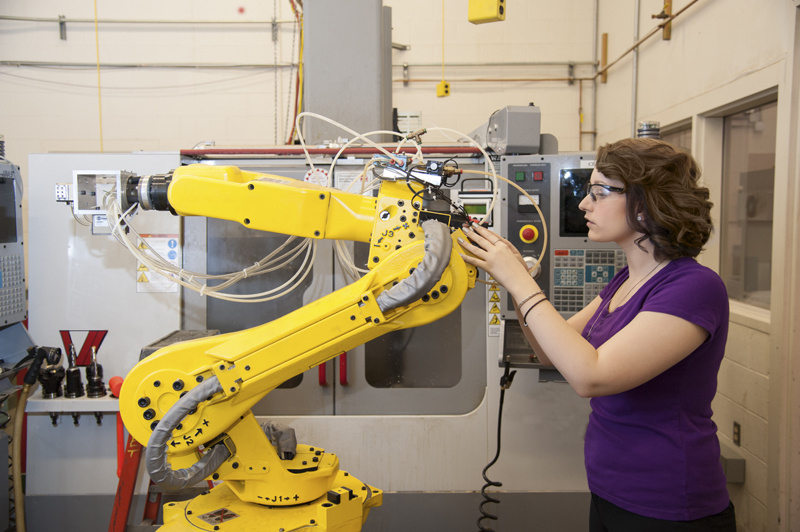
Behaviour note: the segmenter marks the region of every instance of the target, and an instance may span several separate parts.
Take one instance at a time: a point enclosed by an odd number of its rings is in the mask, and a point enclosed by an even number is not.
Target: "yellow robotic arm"
[[[165,506],[165,530],[216,530],[203,517],[223,508],[236,515],[234,530],[295,528],[308,525],[324,531],[359,531],[370,508],[381,503],[381,492],[339,470],[338,457],[319,448],[299,445],[291,456],[282,458],[249,409],[282,382],[389,331],[427,324],[455,310],[475,283],[477,272],[459,257],[460,221],[449,221],[450,213],[424,211],[422,197],[425,185],[407,180],[385,180],[376,199],[277,176],[243,171],[233,167],[192,165],[176,169],[171,175],[130,178],[124,200],[149,209],[168,209],[180,215],[200,215],[236,221],[250,228],[312,238],[345,239],[370,243],[369,273],[357,281],[276,320],[251,329],[172,345],[160,350],[139,363],[126,377],[120,395],[120,409],[124,423],[133,437],[147,445],[146,459],[150,477],[168,488],[179,488],[206,479],[225,481],[207,494],[184,504]]]

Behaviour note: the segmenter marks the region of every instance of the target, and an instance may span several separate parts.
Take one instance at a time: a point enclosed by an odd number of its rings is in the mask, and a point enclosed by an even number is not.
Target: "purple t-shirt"
[[[626,392],[591,399],[591,413],[585,439],[585,461],[590,491],[631,512],[652,518],[680,521],[697,519],[722,512],[729,504],[726,480],[720,462],[720,449],[711,407],[717,386],[717,375],[724,353],[728,330],[729,306],[726,288],[717,274],[690,258],[682,258],[671,262],[641,286],[631,298],[609,314],[605,303],[628,277],[628,268],[623,268],[600,294],[603,301],[599,310],[589,321],[583,332],[584,338],[594,324],[589,342],[597,348],[629,323],[639,312],[650,311],[674,315],[704,328],[711,335],[700,347],[680,362],[651,380]],[[643,344],[640,356],[648,356],[648,346]]]

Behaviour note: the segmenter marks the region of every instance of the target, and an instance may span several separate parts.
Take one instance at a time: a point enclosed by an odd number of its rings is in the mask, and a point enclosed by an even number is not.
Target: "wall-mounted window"
[[[777,102],[773,101],[725,116],[723,120],[723,166],[722,170],[721,241],[720,273],[727,286],[730,298],[763,308],[770,309],[772,252],[774,178],[776,143]]]
[[[687,123],[689,124],[677,127],[668,127],[663,129],[661,133],[661,140],[683,149],[691,153],[692,133],[691,123]]]

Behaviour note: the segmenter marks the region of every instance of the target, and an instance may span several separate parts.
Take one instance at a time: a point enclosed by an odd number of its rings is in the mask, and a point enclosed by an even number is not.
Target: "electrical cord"
[[[19,532],[26,532],[24,493],[22,484],[21,437],[23,427],[24,415],[28,397],[32,385],[26,382],[23,386],[20,393],[14,418],[14,438],[12,442],[12,478],[14,498],[14,510],[16,530]]]
[[[481,494],[485,500],[480,503],[479,510],[482,515],[477,521],[478,528],[482,532],[494,532],[494,529],[484,526],[483,521],[488,519],[494,521],[499,518],[495,515],[490,513],[483,507],[490,503],[499,504],[500,500],[488,494],[486,490],[493,487],[498,488],[502,486],[501,482],[493,481],[488,478],[487,473],[490,468],[496,463],[499,458],[501,450],[501,438],[502,420],[505,392],[511,385],[517,370],[510,372],[510,363],[507,359],[505,362],[504,373],[500,381],[500,385],[501,389],[500,394],[497,427],[497,439],[496,454],[489,464],[483,469],[482,474],[485,483],[481,490]]]
[[[543,240],[541,253],[534,265],[528,269],[529,273],[535,271],[541,264],[546,254],[548,243],[548,238],[547,223],[545,217],[538,204],[530,194],[516,183],[502,176],[499,176],[485,172],[474,170],[469,171],[463,171],[463,173],[475,174],[491,176],[498,178],[513,186],[530,201],[535,208],[540,218],[542,225]],[[491,208],[486,211],[491,213]]]
[[[200,272],[187,271],[174,265],[162,257],[137,233],[129,221],[139,208],[136,203],[123,213],[116,199],[116,189],[105,194],[103,204],[112,230],[111,235],[143,264],[153,271],[184,287],[205,295],[229,301],[254,303],[275,300],[298,288],[312,271],[316,253],[316,242],[311,239],[304,239],[288,250],[283,251],[296,237],[291,237],[282,245],[254,265],[237,272],[220,275],[211,275]],[[314,165],[299,127],[301,119],[308,117],[322,120],[334,125],[351,134],[355,137],[341,147],[331,162],[328,177],[332,176],[337,161],[347,148],[358,140],[378,150],[385,157],[404,168],[406,181],[413,194],[412,202],[428,189],[435,198],[446,200],[458,217],[469,220],[469,216],[462,205],[457,205],[440,190],[411,175],[412,170],[425,170],[426,166],[422,152],[420,137],[426,129],[405,135],[392,131],[374,131],[364,134],[360,134],[333,120],[315,113],[303,112],[296,116],[295,125],[298,129],[298,138],[305,152],[308,165],[313,171]],[[305,256],[297,272],[284,284],[271,290],[255,294],[231,294],[223,291],[235,283],[250,276],[265,274],[287,266],[304,252]],[[376,155],[367,163],[358,178],[349,184],[348,191],[356,181],[361,182],[361,194],[368,192],[384,179],[376,170],[387,167],[387,162]],[[345,275],[354,280],[370,270],[356,265],[346,244],[336,240],[334,247],[336,257]],[[458,168],[458,162],[451,157],[441,165],[451,173],[443,179],[443,186],[451,187],[458,183],[464,171]],[[377,134],[402,136],[393,153],[366,137]],[[488,154],[473,140],[458,131],[436,127],[439,131],[456,133],[477,147],[488,161]],[[497,198],[497,176],[492,165],[491,172],[476,172],[491,176],[495,184],[490,212]],[[415,147],[414,155],[400,154],[401,147],[410,143]],[[410,180],[426,185],[417,192],[411,187]],[[366,177],[371,171],[374,179],[365,184]],[[221,281],[215,285],[209,285],[208,280]],[[447,179],[456,176],[452,183]],[[82,221],[76,217],[78,223],[87,223]]]
[[[298,238],[291,237],[264,258],[244,270],[222,275],[212,275],[184,270],[175,266],[161,256],[138,234],[129,221],[138,203],[122,214],[111,190],[104,199],[104,205],[112,230],[112,235],[123,245],[143,264],[153,271],[185,287],[204,295],[230,301],[257,303],[277,299],[297,288],[311,272],[316,254],[316,243],[309,239],[303,239],[293,247],[285,249]],[[295,274],[281,286],[261,293],[241,295],[221,292],[240,280],[257,275],[262,275],[285,267],[304,253],[303,261]],[[220,284],[212,286],[207,283],[202,283],[197,280],[222,280]]]
[[[7,433],[8,456],[7,454],[8,462],[8,491],[7,495],[9,518],[9,526],[5,532],[16,532],[16,509],[14,497],[14,480],[13,468],[14,461],[13,450],[15,433]],[[7,425],[12,418],[7,412],[0,412],[7,417],[0,428],[5,430]],[[16,392],[11,392],[0,400],[0,406],[2,406],[8,398]],[[28,358],[32,358],[32,355],[28,355],[18,363],[16,367],[23,363]]]
[[[8,463],[8,468],[9,472],[8,477],[9,486],[8,491],[9,513],[9,526],[6,532],[16,532],[16,509],[14,497],[14,476],[11,472],[13,468],[14,459],[10,450],[13,445],[13,437],[11,434],[8,439],[9,446]]]
[[[429,131],[437,131],[444,134],[453,133],[478,149],[484,155],[484,160],[488,162],[491,158],[483,147],[468,135],[452,129],[439,127],[423,128],[410,134],[403,135],[396,147],[394,153],[390,153],[386,148],[366,137],[378,134],[398,136],[402,135],[395,131],[376,131],[360,134],[332,119],[312,112],[305,111],[297,114],[294,122],[298,140],[305,154],[307,164],[312,171],[315,167],[300,127],[301,120],[308,118],[315,118],[331,124],[352,135],[354,137],[343,145],[335,155],[328,171],[328,178],[334,175],[334,169],[338,160],[348,147],[360,139],[366,146],[370,146],[398,165],[402,163],[406,170],[407,181],[414,178],[410,175],[411,169],[425,167],[421,144],[420,136]],[[333,244],[336,256],[346,276],[354,280],[369,270],[356,266],[348,249],[344,243],[338,241]],[[365,165],[362,176],[372,174],[374,179],[370,184],[381,181],[383,177],[375,170],[386,166],[386,162],[374,157]],[[482,172],[491,177],[494,185],[492,200],[487,210],[492,213],[498,194],[498,177],[493,165],[489,165],[490,172]],[[405,162],[397,156],[405,143],[411,143],[415,148],[415,154]],[[445,161],[444,166],[451,162],[455,167],[456,181],[451,184],[444,179],[446,186],[453,186],[458,183],[464,171],[458,168],[458,163],[452,158]],[[456,210],[469,219],[463,206],[457,206]],[[423,192],[415,192],[412,202]],[[362,193],[366,192],[362,187]]]

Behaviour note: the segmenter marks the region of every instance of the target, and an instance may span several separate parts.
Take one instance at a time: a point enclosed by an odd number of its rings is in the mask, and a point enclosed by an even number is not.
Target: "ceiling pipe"
[[[637,123],[638,86],[638,71],[639,49],[637,46],[633,51],[632,70],[631,106],[631,138],[636,137]],[[635,42],[639,40],[640,14],[641,0],[636,0],[634,6],[634,33],[633,38]]]
[[[284,146],[264,148],[217,148],[185,149],[180,151],[181,157],[203,158],[217,156],[221,157],[238,156],[262,156],[266,155],[277,156],[303,156],[306,152],[302,147]],[[362,147],[336,148],[307,148],[307,152],[312,155],[334,155],[338,154],[347,155],[372,155],[380,152],[376,148],[369,146]],[[449,154],[482,155],[477,147],[445,146],[421,146],[421,151],[425,154]],[[417,148],[405,146],[399,149],[399,153],[416,153]]]

